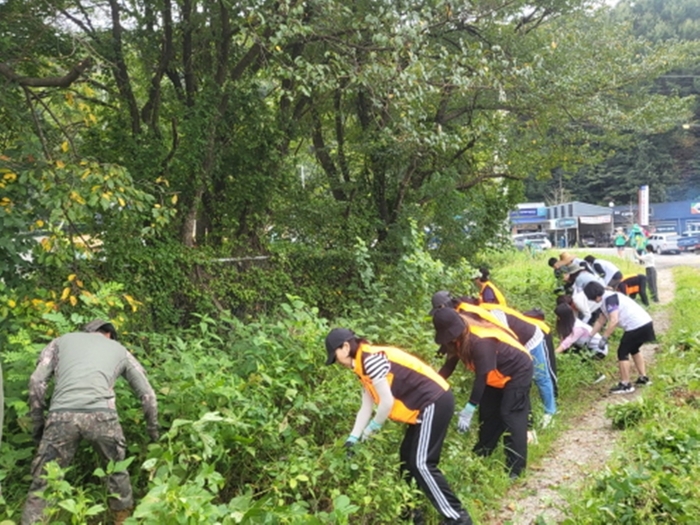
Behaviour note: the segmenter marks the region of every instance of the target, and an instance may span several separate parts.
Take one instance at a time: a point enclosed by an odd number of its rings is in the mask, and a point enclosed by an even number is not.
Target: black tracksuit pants
[[[531,382],[518,381],[510,380],[503,389],[486,386],[479,408],[479,418],[480,424],[478,440],[474,448],[476,454],[482,456],[489,456],[497,446],[503,434],[504,444],[506,459],[506,467],[512,477],[518,477],[525,468],[527,463],[527,441],[528,415],[530,411],[530,395]]]
[[[448,390],[432,404],[423,409],[420,414],[418,423],[408,425],[400,449],[401,471],[405,478],[415,480],[420,488],[440,514],[446,518],[453,519],[469,516],[460,501],[451,489],[438,466],[442,448],[449,424],[454,413],[454,397],[452,392]],[[463,523],[472,523],[469,519]]]

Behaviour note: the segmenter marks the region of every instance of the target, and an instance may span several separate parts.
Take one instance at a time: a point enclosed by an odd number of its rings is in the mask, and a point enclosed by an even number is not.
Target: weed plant
[[[117,400],[132,463],[128,466],[138,505],[128,523],[159,524],[232,523],[329,524],[394,524],[403,508],[420,505],[427,510],[429,525],[439,522],[422,495],[399,479],[397,449],[405,428],[389,422],[377,437],[356,446],[356,454],[348,459],[342,446],[361,401],[360,387],[352,373],[339,367],[325,367],[324,337],[331,326],[346,326],[376,343],[397,345],[439,367],[429,314],[431,293],[445,288],[457,295],[476,293],[472,280],[476,264],[488,263],[494,281],[504,292],[510,304],[519,309],[542,308],[552,322],[555,280],[546,262],[551,253],[490,252],[471,262],[463,261],[448,267],[436,260],[416,241],[413,251],[403,258],[393,272],[377,275],[359,244],[355,264],[362,270],[352,297],[363,295],[366,300],[343,303],[344,316],[330,321],[317,308],[290,294],[274,313],[241,319],[227,312],[190,314],[194,323],[165,332],[139,331],[137,322],[129,326],[129,304],[115,302],[115,290],[107,290],[100,301],[82,305],[75,313],[54,312],[33,323],[22,323],[3,352],[6,375],[6,431],[0,463],[6,507],[4,516],[17,521],[29,482],[29,466],[34,452],[26,399],[26,384],[39,351],[52,336],[73,330],[95,315],[125,315],[123,340],[143,364],[158,395],[162,436],[158,443],[147,444],[140,404],[124,384],[118,383]],[[447,478],[478,523],[485,519],[511,484],[504,470],[502,450],[486,459],[471,454],[475,434],[459,435],[452,425],[440,461]],[[50,471],[55,483],[52,521],[69,523],[108,521],[107,503],[97,459],[89,450],[81,450],[68,472]],[[530,460],[536,462],[570,416],[588,407],[589,385],[601,367],[613,365],[587,362],[575,356],[563,356],[559,369],[559,424],[541,434],[540,444],[530,447]],[[451,379],[459,407],[467,402],[473,375],[460,367]],[[533,389],[534,416],[539,419],[543,409]],[[341,289],[335,301],[344,301]]]

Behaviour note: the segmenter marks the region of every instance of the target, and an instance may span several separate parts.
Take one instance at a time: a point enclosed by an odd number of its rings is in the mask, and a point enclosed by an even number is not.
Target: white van
[[[552,245],[546,233],[540,232],[529,233],[517,234],[513,236],[513,244],[518,250],[522,250],[530,245],[537,249],[547,250],[552,248]]]
[[[653,246],[655,253],[661,254],[664,253],[673,253],[677,254],[681,252],[678,245],[678,235],[674,233],[657,233],[649,236],[647,242],[648,244]]]

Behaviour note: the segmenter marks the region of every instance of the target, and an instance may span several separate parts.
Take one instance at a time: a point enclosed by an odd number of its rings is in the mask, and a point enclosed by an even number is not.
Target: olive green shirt
[[[117,378],[123,376],[140,399],[149,430],[157,428],[157,406],[156,397],[143,368],[136,359],[124,346],[100,333],[73,332],[62,336],[51,341],[41,352],[36,368],[29,381],[29,395],[30,413],[35,424],[43,423],[46,406],[46,394],[49,380],[54,376],[55,383],[49,411],[53,412],[60,411],[90,412],[95,411],[116,411],[116,401],[114,387]]]

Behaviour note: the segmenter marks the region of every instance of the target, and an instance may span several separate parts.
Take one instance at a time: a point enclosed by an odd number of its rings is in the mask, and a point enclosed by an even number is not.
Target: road
[[[683,266],[700,267],[700,254],[683,253],[676,255],[667,254],[655,256],[655,264],[658,270],[678,266]],[[617,253],[615,248],[587,248],[584,252],[595,254],[603,254],[607,256],[615,256]],[[626,247],[625,258],[633,260],[632,250]],[[579,254],[585,250],[573,249]]]

